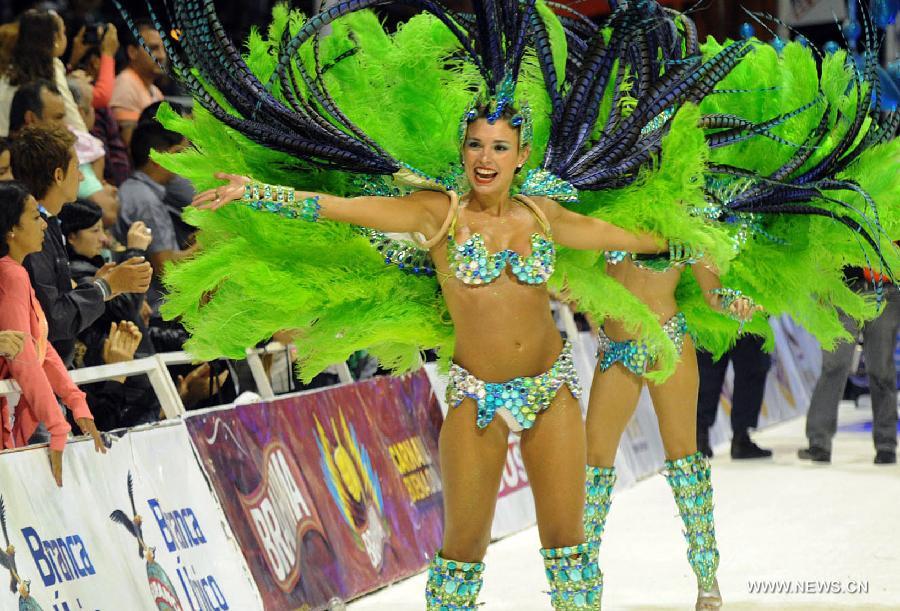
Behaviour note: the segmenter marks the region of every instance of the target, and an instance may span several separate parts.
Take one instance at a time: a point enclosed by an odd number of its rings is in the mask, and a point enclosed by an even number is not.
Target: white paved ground
[[[713,463],[718,535],[722,558],[719,577],[727,610],[781,609],[817,611],[835,609],[900,609],[900,466],[874,466],[870,432],[849,430],[870,420],[871,412],[845,404],[841,410],[841,425],[851,425],[837,435],[831,466],[814,465],[797,460],[796,449],[805,444],[804,419],[787,422],[755,434],[756,441],[775,450],[774,460],[732,462],[723,447]],[[605,580],[604,610],[661,610],[693,608],[694,582],[686,560],[680,522],[668,488],[662,476],[655,476],[615,495],[600,556]],[[550,610],[540,557],[537,530],[533,528],[493,544],[487,554],[482,610]],[[350,611],[410,611],[422,609],[423,573],[349,604]],[[752,582],[767,581],[769,587],[794,587],[793,593],[752,593]],[[868,585],[868,592],[851,594],[847,589]]]

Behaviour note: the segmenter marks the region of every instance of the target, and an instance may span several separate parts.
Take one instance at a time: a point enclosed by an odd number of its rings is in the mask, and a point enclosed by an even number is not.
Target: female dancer
[[[670,260],[668,255],[645,256],[623,252],[607,253],[607,273],[651,308],[681,356],[675,372],[663,382],[647,382],[657,416],[666,458],[666,475],[685,525],[685,536],[689,545],[688,559],[698,578],[697,610],[721,607],[721,597],[714,577],[718,561],[712,514],[712,495],[708,462],[696,449],[696,406],[699,380],[694,344],[687,330],[684,314],[679,311],[674,294],[684,268],[688,263],[711,308],[729,311],[741,319],[750,319],[755,309],[751,301],[722,289],[716,273],[700,261]],[[598,362],[591,390],[586,425],[588,439],[585,526],[587,539],[599,546],[616,478],[614,463],[620,439],[634,412],[644,383],[643,376],[654,361],[652,351],[619,321],[607,320],[600,332]]]
[[[824,82],[817,92],[816,62],[797,44],[788,50],[776,76],[759,68],[775,52],[761,44],[734,73],[736,82],[750,94],[776,88],[784,97],[763,108],[776,111],[791,136],[807,146],[795,146],[778,137],[755,139],[756,154],[734,147],[713,151],[715,178],[708,176],[708,206],[701,211],[712,221],[729,221],[739,251],[725,280],[729,284],[751,288],[768,312],[793,314],[826,343],[835,337],[825,321],[834,317],[834,303],[845,303],[861,316],[866,311],[861,301],[836,297],[842,290],[840,267],[847,259],[866,260],[869,255],[845,232],[848,227],[864,237],[882,263],[896,256],[880,228],[873,198],[852,178],[856,177],[883,201],[892,201],[866,165],[876,163],[867,149],[886,142],[896,126],[881,127],[864,104],[853,105],[848,102],[869,86],[874,74],[870,66],[861,73],[840,58],[828,58],[823,73],[841,74],[850,86],[837,92]],[[689,561],[698,581],[697,609],[718,609],[722,602],[716,578],[719,556],[715,536],[709,461],[696,450],[696,429],[698,379],[694,340],[717,348],[733,340],[760,307],[738,290],[722,288],[716,268],[700,257],[607,253],[607,273],[648,306],[680,356],[675,372],[665,380],[644,378],[654,368],[657,353],[620,321],[608,318],[599,334],[600,346],[587,417],[586,538],[599,546],[616,478],[614,463],[619,440],[634,411],[643,385],[647,381],[665,450],[665,474],[683,521]],[[740,104],[739,94],[725,100],[704,100],[706,110],[733,117]],[[776,107],[780,104],[796,104],[798,82],[813,101],[797,109]],[[819,283],[808,292],[818,297],[805,305],[798,285],[804,282]],[[828,231],[832,239],[808,241],[812,222],[818,231]],[[862,205],[852,207],[839,200],[854,191]],[[713,321],[717,311],[740,321],[740,325]],[[686,264],[691,264],[696,287],[681,275]],[[778,224],[764,225],[760,214],[778,214]],[[751,117],[762,109],[755,104],[742,110]],[[784,274],[800,281],[782,283],[775,277]],[[774,267],[765,260],[774,255],[782,262]],[[718,86],[724,89],[736,86],[726,78]],[[816,148],[828,138],[831,142],[813,157]],[[766,333],[768,325],[757,325],[752,332]],[[690,309],[691,333],[683,311]],[[885,206],[881,219],[893,216]],[[826,252],[840,249],[839,257]]]
[[[637,237],[603,221],[580,216],[543,197],[508,196],[513,179],[531,151],[521,134],[521,117],[508,106],[496,110],[483,104],[470,117],[460,155],[471,190],[460,197],[454,192],[419,191],[408,196],[343,198],[258,184],[243,176],[221,175],[229,184],[197,195],[194,204],[203,208],[217,208],[234,200],[313,222],[319,218],[359,225],[386,232],[417,233],[430,237],[427,244],[456,333],[448,396],[452,406],[440,433],[440,456],[445,499],[444,547],[432,562],[427,589],[428,608],[469,608],[475,604],[508,442],[509,430],[521,432],[523,457],[534,494],[543,555],[551,588],[551,600],[555,608],[592,608],[599,595],[599,577],[591,545],[585,545],[582,525],[584,444],[578,382],[572,362],[571,347],[561,339],[551,316],[546,280],[554,272],[555,243],[574,249],[624,248],[637,252],[657,252],[662,244],[651,236]]]

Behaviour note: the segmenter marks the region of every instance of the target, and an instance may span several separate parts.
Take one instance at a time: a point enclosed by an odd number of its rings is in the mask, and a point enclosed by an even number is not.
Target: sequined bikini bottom
[[[609,338],[601,328],[599,332],[599,345],[597,353],[600,369],[604,372],[617,362],[636,375],[643,376],[655,361],[655,356],[644,342],[633,340],[614,341]],[[680,355],[683,348],[684,338],[688,330],[684,314],[682,312],[678,312],[664,324],[663,329],[675,345],[677,351]]]
[[[520,432],[533,426],[539,413],[547,409],[561,387],[565,384],[576,398],[580,397],[581,389],[573,361],[571,344],[566,340],[564,347],[554,363],[547,372],[533,377],[518,377],[506,382],[498,383],[483,382],[455,363],[450,366],[447,400],[449,407],[456,407],[466,398],[472,398],[477,404],[476,424],[480,428],[486,428],[496,415],[500,415],[512,431]]]

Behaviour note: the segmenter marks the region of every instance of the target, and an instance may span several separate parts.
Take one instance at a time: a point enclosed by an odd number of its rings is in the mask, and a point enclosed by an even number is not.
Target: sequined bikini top
[[[535,204],[525,197],[517,196],[515,199],[527,206],[535,215],[548,236],[533,232],[530,239],[531,253],[524,257],[518,252],[508,249],[493,253],[488,252],[482,234],[474,233],[463,244],[458,244],[455,239],[455,230],[458,217],[458,209],[454,212],[448,233],[448,260],[451,271],[463,284],[472,285],[490,284],[500,276],[507,264],[513,274],[520,282],[535,285],[545,284],[555,270],[555,248],[551,238],[549,225],[541,210]]]

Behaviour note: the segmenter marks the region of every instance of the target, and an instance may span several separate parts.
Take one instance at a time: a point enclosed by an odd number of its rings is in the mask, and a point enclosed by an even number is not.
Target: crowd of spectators
[[[69,369],[117,363],[182,349],[187,333],[177,322],[161,320],[158,309],[164,296],[162,279],[167,265],[194,253],[193,228],[182,220],[181,213],[195,195],[191,183],[159,164],[154,154],[174,152],[190,145],[180,134],[168,130],[154,118],[164,99],[182,114],[191,110],[172,101],[186,99],[165,76],[166,54],[159,34],[148,20],[135,23],[144,45],[112,24],[91,25],[89,20],[70,22],[53,10],[30,8],[0,27],[0,379],[15,379],[22,392],[17,396],[0,396],[0,420],[3,449],[49,442],[53,478],[62,486],[63,450],[72,427],[93,437],[98,451],[105,452],[104,431],[151,423],[165,417],[147,375],[136,375],[76,386],[68,373]],[[224,361],[170,368],[183,403],[188,408],[230,401],[249,387],[246,368],[237,363]]]

